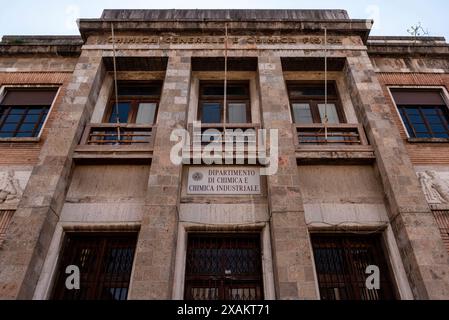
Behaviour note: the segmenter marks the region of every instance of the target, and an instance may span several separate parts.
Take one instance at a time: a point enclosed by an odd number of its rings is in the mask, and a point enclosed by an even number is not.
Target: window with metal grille
[[[448,252],[449,252],[449,210],[433,210],[433,214],[435,218],[441,234],[443,242]]]
[[[385,258],[380,235],[349,235],[345,234],[339,235],[316,234],[312,236],[312,242],[321,298],[323,300],[390,300],[395,299],[395,295],[388,265]],[[366,285],[366,281],[369,274],[366,274],[366,268],[371,265],[379,267],[380,273],[380,290],[368,289]]]
[[[188,239],[188,244],[186,262],[185,300],[263,300],[263,287],[261,257],[260,234],[189,234]]]
[[[2,245],[6,237],[6,233],[11,220],[14,214],[14,211],[10,210],[0,210],[0,246]]]
[[[58,89],[46,89],[7,89],[5,96],[0,105],[0,138],[27,137],[36,137],[38,136],[45,121]]]
[[[127,300],[129,285],[137,240],[137,233],[119,232],[112,233],[68,233],[65,238],[53,293],[53,299],[58,300]],[[67,290],[65,283],[68,276],[65,272],[66,268],[72,265],[77,266],[80,270],[80,290]]]
[[[441,90],[421,90],[399,89],[392,89],[391,91],[406,129],[411,138],[449,138],[449,115],[448,108],[443,98]]]

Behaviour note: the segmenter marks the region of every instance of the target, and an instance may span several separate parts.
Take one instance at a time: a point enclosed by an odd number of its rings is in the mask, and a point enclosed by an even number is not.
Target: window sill
[[[409,138],[406,140],[410,143],[449,143],[449,138]]]
[[[0,143],[35,143],[40,142],[41,137],[32,137],[28,138],[0,138]]]

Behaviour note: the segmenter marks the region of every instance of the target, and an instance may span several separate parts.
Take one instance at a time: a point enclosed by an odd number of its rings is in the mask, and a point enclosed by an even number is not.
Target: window
[[[389,275],[389,269],[384,256],[380,235],[361,236],[351,235],[332,235],[324,234],[322,235],[312,235],[312,242],[321,298],[323,300],[390,300],[395,299],[394,293]],[[366,286],[367,274],[365,273],[366,268],[371,265],[378,266],[380,270],[380,290],[369,290]]]
[[[0,138],[24,138],[37,137],[45,121],[58,89],[25,89],[13,88],[6,90],[6,94],[0,105]]]
[[[126,300],[127,298],[137,239],[137,233],[68,233],[65,238],[60,261],[53,294],[53,299],[58,300]],[[80,290],[67,290],[65,284],[67,276],[65,272],[66,268],[71,265],[78,266],[80,270]]]
[[[115,99],[115,93],[113,93],[110,105],[109,111],[106,115],[105,122],[110,123],[122,123],[145,124],[151,125],[155,123],[161,92],[162,83],[158,82],[150,82],[120,81],[118,84],[118,104]]]
[[[7,229],[10,223],[14,213],[14,211],[8,210],[0,210],[0,248],[2,244],[6,237],[6,235]]]
[[[223,116],[224,112],[223,108],[224,100],[224,82],[207,82],[200,85],[200,105],[198,114],[198,118],[202,123],[215,124],[219,124],[223,123]],[[226,95],[227,105],[226,123],[242,124],[251,122],[249,87],[247,82],[229,82],[227,86],[227,91]]]
[[[420,90],[398,89],[392,89],[391,91],[406,129],[411,138],[449,138],[449,117],[448,108],[443,99],[441,90]]]
[[[292,110],[292,115],[294,123],[298,124],[302,124],[325,123],[326,114],[327,112],[328,123],[333,124],[337,124],[345,122],[341,108],[336,88],[335,83],[328,83],[328,97],[327,108],[325,102],[325,89],[324,82],[310,83],[305,83],[291,82],[287,84],[288,92]]]
[[[263,292],[260,240],[259,234],[189,234],[188,239],[188,244],[186,262],[186,273],[185,300],[263,300]]]

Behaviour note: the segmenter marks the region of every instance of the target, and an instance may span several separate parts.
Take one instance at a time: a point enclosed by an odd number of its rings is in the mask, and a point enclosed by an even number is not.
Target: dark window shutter
[[[417,90],[413,91],[409,90],[392,90],[392,94],[397,105],[418,105],[422,106],[429,105],[445,105],[443,98],[439,90],[431,90],[433,91],[428,90],[424,91],[425,90]]]
[[[11,90],[7,90],[6,95],[1,104],[11,106],[49,106],[53,103],[57,90],[55,89],[31,90],[23,90],[13,89]]]

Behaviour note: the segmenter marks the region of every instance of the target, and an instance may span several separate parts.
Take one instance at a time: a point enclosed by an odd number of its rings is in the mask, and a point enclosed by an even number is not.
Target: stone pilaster
[[[370,60],[366,52],[357,57],[348,57],[345,74],[350,92],[354,100],[356,111],[365,128],[368,137],[375,150],[377,160],[376,164],[382,180],[389,208],[390,220],[402,258],[414,295],[416,299],[447,299],[449,292],[449,259],[440,237],[438,228],[423,194],[408,154],[392,116]]]
[[[32,299],[34,290],[40,274],[64,201],[72,165],[71,155],[81,136],[85,125],[91,114],[104,74],[101,61],[101,52],[93,51],[85,51],[80,57],[62,103],[58,108],[53,122],[40,154],[39,161],[35,167],[8,230],[7,238],[0,252],[0,298],[5,299]]]
[[[279,129],[279,168],[276,174],[268,177],[268,193],[271,215],[272,245],[274,253],[273,259],[275,264],[277,299],[317,299],[316,285],[315,281],[309,236],[306,224],[301,194],[299,188],[299,176],[295,154],[295,146],[292,128],[287,90],[285,85],[280,57],[273,56],[267,57],[261,56],[258,63],[263,125],[265,129]]]
[[[171,149],[175,142],[170,142],[170,136],[173,129],[180,128],[185,128],[187,116],[189,89],[191,73],[191,61],[190,57],[175,56],[169,57],[164,86],[159,109],[158,122],[164,124],[157,127],[155,139],[154,154],[151,166],[146,203],[146,212],[143,218],[137,246],[134,271],[132,278],[129,299],[171,299],[172,286],[176,246],[178,215],[178,200],[181,183],[182,166],[173,164],[170,158]]]

